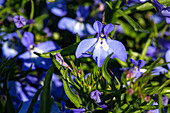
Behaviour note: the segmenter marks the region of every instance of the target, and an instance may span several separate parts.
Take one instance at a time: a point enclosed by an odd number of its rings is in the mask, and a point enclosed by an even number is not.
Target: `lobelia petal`
[[[107,42],[109,46],[109,49],[112,49],[113,53],[113,56],[112,54],[111,58],[115,58],[115,57],[119,59],[124,62],[126,62],[127,58],[127,55],[126,50],[124,46],[120,41],[109,39],[107,39]]]
[[[18,15],[16,16],[14,16],[13,19],[14,22],[16,27],[19,28],[20,28],[26,25],[27,20],[22,16]]]
[[[96,32],[90,24],[86,23],[85,25],[88,33],[91,35],[95,35],[96,33]]]
[[[93,52],[93,58],[97,64],[99,66],[97,67],[102,67],[102,65],[104,61],[109,54],[110,53],[106,53],[108,52],[106,51],[101,47],[97,48],[95,48]]]
[[[52,13],[57,16],[62,17],[60,16],[65,16],[67,13],[66,3],[65,0],[57,0],[53,3],[51,2],[47,2],[47,7],[51,12]]]
[[[170,18],[170,5],[169,7],[162,9],[161,13],[162,15]]]
[[[35,64],[38,68],[49,69],[52,63],[51,59],[44,58],[38,57],[33,59],[32,59],[35,63]]]
[[[93,25],[93,27],[98,34],[99,35],[100,35],[102,31],[103,25],[100,21],[95,21]]]
[[[158,12],[161,12],[164,7],[162,4],[161,4],[156,0],[152,0],[152,3],[156,8]]]
[[[25,32],[21,40],[21,42],[29,51],[30,45],[34,45],[34,38],[33,34],[29,32]]]
[[[104,34],[107,36],[109,32],[113,31],[114,27],[112,24],[107,24],[104,28]]]
[[[58,46],[55,42],[51,41],[45,41],[47,42],[43,42],[37,45],[36,47],[42,51],[45,52],[50,52],[51,51],[60,49],[59,44]],[[37,50],[37,52],[38,52],[38,51]]]
[[[77,48],[75,53],[76,57],[77,58],[86,57],[90,57],[91,55],[87,52],[92,52],[93,50],[93,48],[98,39],[96,38],[89,38],[91,39],[86,39],[80,42]]]
[[[130,58],[130,61],[133,65],[134,66],[138,65],[138,62],[137,61]]]
[[[67,30],[72,31],[72,29],[73,29],[75,24],[76,24],[77,21],[74,19],[68,17],[64,17],[61,19],[60,20],[58,24],[58,27],[63,30],[69,29]]]
[[[146,62],[143,60],[139,60],[137,61],[138,63],[138,69],[139,71],[141,67],[145,65]]]
[[[83,20],[88,17],[89,13],[89,7],[88,6],[82,7],[84,6],[79,6],[78,10],[76,12],[77,18],[82,18],[83,16]]]
[[[165,54],[165,58],[166,62],[170,62],[170,48]],[[170,63],[167,64],[167,65],[170,70]]]
[[[28,51],[24,52],[24,53],[19,55],[18,58],[22,60],[29,59],[31,58],[31,53]]]

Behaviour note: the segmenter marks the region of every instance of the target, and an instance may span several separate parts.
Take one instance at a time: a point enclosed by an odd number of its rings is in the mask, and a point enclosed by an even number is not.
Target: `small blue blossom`
[[[96,91],[92,91],[90,94],[90,96],[96,103],[100,103],[101,101],[101,96],[100,98],[101,94],[97,89]]]
[[[150,16],[150,20],[154,21],[156,24],[160,23],[164,20],[163,16],[159,13],[155,13]]]
[[[17,57],[23,61],[22,69],[24,70],[28,70],[32,64],[32,67],[33,71],[36,67],[35,66],[39,67],[40,68],[49,69],[49,68],[52,63],[51,59],[50,59],[39,57],[35,54],[34,53],[34,52],[41,53],[49,52],[50,51],[60,49],[60,47],[52,41],[49,41],[43,42],[39,44],[38,45],[34,44],[34,38],[33,34],[29,32],[25,32],[21,40],[21,42],[26,49],[27,51]]]
[[[141,67],[145,65],[146,62],[144,60],[140,60],[136,61],[130,58],[130,62],[134,65],[133,66],[131,70],[132,75],[134,78],[133,82],[135,82],[135,80],[139,78],[143,73],[142,71],[141,73]],[[138,68],[135,67],[138,66]]]
[[[74,34],[78,33],[79,36],[82,37],[89,35],[94,35],[96,33],[90,24],[86,23],[85,24],[85,20],[89,15],[89,7],[85,6],[84,8],[81,6],[80,5],[77,11],[76,10],[76,15],[77,15],[76,19],[73,19],[68,17],[64,17],[59,21],[58,26],[58,27],[63,30],[67,30],[73,33]]]
[[[163,15],[161,16],[164,16],[165,19],[167,24],[170,24],[170,6],[166,7],[161,4],[156,0],[152,0],[152,4],[154,5],[158,12],[159,12]]]
[[[61,17],[66,15],[67,14],[66,1],[64,0],[57,0],[54,2],[50,2],[46,1],[47,5],[47,7],[51,12],[52,13],[57,16]]]
[[[103,63],[107,56],[113,53],[113,55],[111,57],[112,59],[116,57],[124,62],[125,62],[127,58],[127,55],[126,50],[124,46],[121,42],[114,40],[108,38],[108,33],[112,31],[114,28],[115,27],[111,24],[105,25],[104,26],[101,22],[97,21],[93,24],[93,27],[96,31],[98,33],[96,38],[94,38],[86,39],[80,42],[76,50],[76,54],[75,52],[76,58],[86,57],[90,57],[91,56],[89,52],[93,53],[92,57],[96,62],[99,68],[100,67],[101,67]]]
[[[153,70],[152,72],[151,70],[152,75],[158,75],[163,74],[168,72],[168,70],[160,66],[156,66]]]
[[[23,17],[24,16],[16,15],[18,16],[14,16],[13,19],[14,23],[17,28],[19,28],[23,27],[28,24],[32,24],[33,22],[33,20],[29,20],[28,18],[28,20]]]

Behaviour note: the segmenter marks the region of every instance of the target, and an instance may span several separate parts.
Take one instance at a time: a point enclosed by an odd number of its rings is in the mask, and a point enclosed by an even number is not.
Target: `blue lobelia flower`
[[[96,33],[90,24],[86,23],[85,24],[85,19],[88,17],[89,13],[89,7],[85,6],[84,8],[81,6],[80,5],[77,11],[76,10],[76,15],[77,15],[76,19],[73,19],[68,17],[64,17],[59,21],[58,26],[59,28],[63,30],[67,30],[73,33],[74,34],[79,33],[77,34],[81,37],[89,35],[94,35]]]
[[[20,28],[28,24],[32,24],[33,22],[33,20],[26,19],[22,16],[19,15],[15,16],[13,18],[14,23],[17,28]]]
[[[168,72],[168,70],[167,69],[160,66],[156,66],[153,70],[152,72],[151,70],[152,75],[158,75],[163,74]]]
[[[139,77],[144,73],[140,71],[142,70],[140,70],[142,66],[144,66],[146,62],[144,60],[140,60],[136,61],[130,58],[130,62],[134,65],[133,66],[131,70],[133,77],[135,77],[133,81],[134,83],[135,81],[135,80],[139,78]],[[138,66],[138,68],[135,67]]]
[[[96,103],[100,103],[101,101],[101,94],[97,89],[96,91],[92,91],[90,94],[91,99],[95,100]]]
[[[2,47],[1,50],[2,50],[1,55],[2,59],[4,57],[8,58],[12,58],[16,56],[18,54],[22,52],[23,48],[20,44],[19,41],[19,37],[17,33],[15,31],[14,33],[10,33],[4,36],[3,35],[3,40],[5,40],[0,43],[2,43]],[[22,32],[21,30],[20,33]]]
[[[156,7],[157,11],[161,13],[164,17],[166,21],[167,24],[170,24],[170,6],[166,7],[161,4],[156,0],[152,0],[152,4]]]
[[[162,47],[163,47],[165,54],[165,58],[166,62],[170,62],[170,41],[163,38],[157,38],[157,40]],[[167,65],[170,70],[170,63],[167,64]]]
[[[48,69],[50,66],[52,62],[50,59],[39,57],[35,54],[34,53],[34,52],[41,53],[49,52],[50,51],[60,49],[60,48],[57,44],[52,41],[49,41],[43,42],[39,44],[38,45],[34,44],[34,38],[33,34],[29,32],[25,32],[21,40],[21,43],[25,46],[27,51],[17,57],[23,61],[22,69],[24,70],[28,70],[32,63],[32,69],[35,69],[35,65],[40,68]]]
[[[66,3],[65,0],[57,0],[54,2],[47,2],[46,0],[47,6],[47,7],[51,12],[52,13],[57,16],[61,17],[66,15],[67,13]]]
[[[97,21],[93,24],[93,27],[96,31],[98,33],[96,38],[94,38],[86,39],[80,42],[76,50],[76,54],[75,52],[76,58],[86,57],[90,57],[92,55],[89,53],[93,53],[92,57],[96,62],[99,68],[100,67],[101,67],[104,61],[109,54],[113,53],[114,54],[110,57],[112,58],[116,58],[115,57],[123,61],[124,62],[126,61],[127,57],[126,49],[125,49],[124,45],[120,42],[116,40],[109,39],[108,37],[108,33],[112,31],[114,28],[115,27],[111,24],[105,25],[104,26],[101,22]]]
[[[100,91],[96,90],[94,92],[93,90],[90,94],[90,98],[94,100],[100,108],[106,109],[107,110],[111,110],[111,107],[107,105],[104,101],[101,101],[101,95]]]

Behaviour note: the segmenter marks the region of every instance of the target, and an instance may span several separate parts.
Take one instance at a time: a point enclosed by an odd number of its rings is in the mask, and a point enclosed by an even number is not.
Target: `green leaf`
[[[80,42],[80,38],[77,32],[76,35],[76,42],[79,43]]]
[[[118,13],[123,16],[134,29],[136,31],[144,32],[145,33],[150,33],[148,31],[144,31],[141,26],[137,23],[129,16],[124,12],[120,10],[117,10]]]
[[[57,0],[46,0],[49,2],[55,2]]]
[[[51,93],[50,88],[51,90],[50,86],[53,73],[54,69],[54,65],[52,65],[48,71],[45,77],[44,85],[40,99],[40,104],[41,102],[39,113],[50,113],[51,106],[52,104]]]
[[[153,34],[152,32],[149,36],[149,37],[142,51],[142,53],[140,59],[143,60],[144,60],[144,58],[146,55],[148,48],[150,45],[152,40]]]
[[[102,67],[101,66],[102,71],[102,75],[107,81],[109,85],[111,85],[112,88],[115,89],[115,87],[112,81],[112,77],[110,75],[107,71],[107,64],[110,58],[113,53],[108,56],[107,57],[104,61]]]
[[[69,69],[65,70],[64,69],[54,57],[55,56],[51,55],[51,58],[55,65],[60,71],[61,75],[62,73],[63,78],[62,81],[63,79],[63,84],[65,92],[69,99],[74,103],[77,108],[81,107],[80,103],[82,103],[80,99],[78,97],[72,90],[69,85],[68,81],[69,79],[67,74],[67,70]],[[77,87],[77,89],[81,89],[79,88]]]
[[[34,52],[35,54],[41,57],[48,58],[50,58],[50,54],[55,55],[57,53],[59,53],[63,56],[74,55],[77,47],[79,43],[75,43],[65,48],[55,51],[44,53],[41,54],[39,53]]]
[[[63,78],[65,78],[61,80],[63,80],[63,85],[65,92],[68,97],[74,104],[77,108],[81,107],[80,102],[78,97],[71,89],[67,80],[68,79],[67,70],[66,70],[64,75]]]
[[[39,95],[43,88],[43,87],[39,89],[35,94],[33,98],[29,107],[27,111],[27,113],[32,113],[33,111],[33,106],[37,101]]]
[[[33,19],[34,13],[34,2],[35,1],[31,0],[31,8],[30,19]]]

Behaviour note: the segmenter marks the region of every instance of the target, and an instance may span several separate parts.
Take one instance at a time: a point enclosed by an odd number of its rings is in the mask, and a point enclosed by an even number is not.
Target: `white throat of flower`
[[[109,47],[107,43],[105,38],[101,38],[99,37],[98,43],[97,41],[95,48],[96,47],[98,49],[102,47],[105,51],[108,51],[109,49]]]
[[[44,51],[36,47],[33,47],[31,50],[30,48],[31,58],[35,58],[40,57],[35,54],[33,53],[35,52],[40,53],[44,53]]]
[[[84,30],[85,29],[85,25],[83,23],[79,22],[77,22],[74,27],[75,32],[76,31],[80,30]]]

